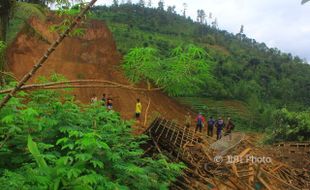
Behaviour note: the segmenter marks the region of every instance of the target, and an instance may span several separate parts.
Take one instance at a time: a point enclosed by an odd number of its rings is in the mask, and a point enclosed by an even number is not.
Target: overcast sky
[[[188,4],[187,13],[196,21],[197,9],[204,9],[208,16],[211,11],[214,19],[216,16],[218,23],[218,27],[233,33],[239,33],[241,25],[244,25],[244,33],[249,37],[254,39],[259,42],[265,42],[270,47],[276,47],[282,51],[305,58],[310,62],[310,2],[309,2],[301,6],[301,0],[164,0],[165,8],[170,5],[175,5],[178,13],[180,13],[183,8],[183,3]],[[111,4],[112,0],[99,0],[95,5],[104,4]],[[158,0],[152,0],[153,6],[157,6]],[[131,0],[134,2],[138,2],[138,0]],[[144,0],[147,2],[150,0]]]

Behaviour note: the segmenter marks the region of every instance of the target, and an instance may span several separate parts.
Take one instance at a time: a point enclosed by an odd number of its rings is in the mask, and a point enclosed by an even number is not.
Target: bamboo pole
[[[8,72],[0,71],[1,76],[2,75],[5,75],[10,77],[17,81],[19,80],[13,75],[13,74]]]
[[[144,123],[143,126],[146,126],[147,124],[148,116],[148,112],[150,107],[151,101],[151,99],[148,93],[148,102],[147,107],[145,113]],[[149,91],[152,89],[148,89]]]
[[[68,29],[62,34],[61,34],[55,42],[47,49],[45,53],[33,67],[31,71],[24,76],[15,87],[15,88],[12,89],[9,94],[8,94],[1,100],[0,105],[0,110],[4,107],[9,100],[15,95],[17,91],[21,89],[21,87],[25,85],[25,84],[39,69],[45,62],[48,58],[55,50],[64,39],[70,32],[80,21],[81,19],[90,8],[90,7],[94,5],[94,3],[98,0],[91,0],[91,1],[79,14],[70,25]]]
[[[162,88],[158,88],[148,89],[132,87],[131,85],[126,85],[115,83],[114,82],[110,84],[107,82],[100,82],[103,84],[87,84],[89,82],[93,80],[84,80],[86,81],[73,82],[75,81],[59,82],[49,83],[39,84],[35,84],[25,85],[20,88],[20,90],[31,90],[48,89],[52,89],[71,88],[122,88],[130,90],[139,91],[157,91],[161,89]],[[9,88],[11,89],[0,90],[0,94],[10,93],[13,88]],[[75,85],[75,83],[80,83],[77,85]],[[85,84],[82,83],[87,83]]]

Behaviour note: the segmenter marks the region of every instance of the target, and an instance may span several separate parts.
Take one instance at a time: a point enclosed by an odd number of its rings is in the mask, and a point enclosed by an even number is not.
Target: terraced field
[[[237,125],[236,131],[237,130],[249,130],[253,129],[253,120],[255,119],[253,115],[249,109],[246,103],[240,101],[232,100],[227,100],[219,101],[205,98],[191,97],[178,97],[180,98],[175,98],[182,104],[188,106],[193,110],[197,112],[201,112],[205,117],[209,117],[212,116],[216,118],[220,117],[221,116],[225,119],[230,116]]]

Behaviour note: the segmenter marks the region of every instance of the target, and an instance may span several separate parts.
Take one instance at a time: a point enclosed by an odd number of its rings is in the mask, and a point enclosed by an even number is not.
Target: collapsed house
[[[149,136],[151,140],[147,143],[146,152],[150,153],[153,151],[164,154],[170,159],[174,161],[181,161],[186,164],[187,168],[183,172],[182,176],[177,179],[171,187],[173,189],[213,189],[224,190],[228,189],[237,190],[237,189],[244,190],[266,189],[270,190],[287,189],[297,190],[304,189],[309,189],[309,185],[310,178],[308,169],[300,169],[294,168],[284,163],[274,160],[268,156],[268,152],[256,146],[250,142],[244,134],[240,133],[234,133],[232,139],[225,137],[218,141],[216,141],[212,138],[196,133],[191,129],[181,126],[176,122],[167,120],[160,117],[156,117],[144,133]]]

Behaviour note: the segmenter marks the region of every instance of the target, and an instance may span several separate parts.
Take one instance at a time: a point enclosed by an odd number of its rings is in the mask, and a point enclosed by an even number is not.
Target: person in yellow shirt
[[[142,110],[142,105],[140,101],[140,99],[137,99],[136,107],[135,111],[135,115],[137,120],[140,120],[140,118]]]

